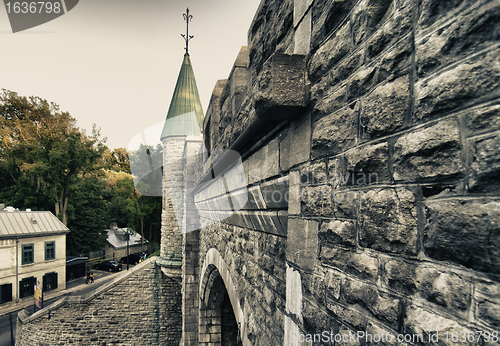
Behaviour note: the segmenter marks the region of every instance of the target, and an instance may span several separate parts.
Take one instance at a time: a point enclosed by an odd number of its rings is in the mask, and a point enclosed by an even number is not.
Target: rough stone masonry
[[[217,149],[235,149],[243,156],[249,200],[243,208],[219,223],[212,207],[222,200],[233,200],[239,192],[208,186],[194,197],[203,226],[199,235],[200,262],[200,314],[199,339],[190,344],[221,345],[227,332],[221,324],[222,303],[211,300],[215,290],[229,296],[239,331],[232,344],[255,345],[476,345],[497,344],[500,327],[500,48],[500,1],[377,0],[345,1],[319,0],[267,1],[261,4],[248,33],[248,48],[243,48],[227,81],[218,81],[205,119],[204,142],[207,150],[199,156],[199,180],[218,164]],[[215,327],[208,331],[207,322]]]
[[[90,345],[179,345],[181,331],[180,324],[182,319],[181,310],[180,287],[179,283],[165,276],[156,262],[157,258],[153,258],[143,262],[130,270],[124,272],[108,283],[86,296],[71,296],[65,297],[30,316],[23,311],[19,313],[16,334],[16,346]]]
[[[217,82],[204,122],[203,145],[195,165],[182,169],[193,170],[198,183],[205,182],[188,202],[197,206],[182,222],[201,223],[201,229],[176,239],[174,247],[163,238],[162,261],[181,258],[169,250],[182,243],[182,345],[497,345],[500,322],[500,1],[443,0],[263,0],[248,33],[248,46],[241,49],[228,79]],[[59,324],[36,318],[23,325],[19,333],[41,334],[47,331],[82,336],[75,318],[68,313]],[[245,174],[238,175],[238,165],[225,157],[227,148],[240,153]],[[123,334],[101,342],[134,345],[137,336]],[[145,339],[142,344],[174,345],[180,339]],[[247,188],[235,189],[235,175]],[[175,294],[171,292],[160,300],[174,302]],[[139,299],[133,309],[146,312]],[[249,199],[244,206],[238,205],[241,195]],[[109,314],[121,314],[110,306]],[[164,224],[170,220],[165,210]],[[185,143],[184,152],[193,149]]]

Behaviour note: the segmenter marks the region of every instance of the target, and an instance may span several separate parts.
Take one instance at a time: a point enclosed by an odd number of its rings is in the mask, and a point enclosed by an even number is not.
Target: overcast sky
[[[189,49],[203,108],[205,113],[215,81],[227,77],[241,47],[247,44],[247,31],[261,0],[196,0],[186,1],[164,0],[81,0],[76,7],[64,15],[48,23],[17,33],[12,33],[4,5],[0,7],[0,88],[11,90],[25,96],[38,96],[60,105],[61,110],[69,112],[78,122],[78,126],[90,133],[93,122],[100,128],[102,135],[108,138],[107,145],[111,148],[126,147],[131,139],[141,131],[165,119],[183,58],[185,43],[180,34],[185,32],[185,23],[182,15],[188,6],[193,18],[188,32],[195,37],[189,42]]]

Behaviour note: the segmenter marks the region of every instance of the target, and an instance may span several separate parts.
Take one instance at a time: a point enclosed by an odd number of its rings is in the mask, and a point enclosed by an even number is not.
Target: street
[[[113,273],[95,270],[93,270],[95,280],[95,284],[86,284],[86,278],[80,278],[70,282],[66,283],[66,290],[60,292],[60,294],[53,298],[49,299],[44,302],[44,306],[46,307],[58,300],[66,296],[75,295],[85,295],[102,286],[121,273],[121,271]],[[11,336],[9,314],[0,316],[0,346],[11,346]],[[24,308],[21,308],[12,313],[12,320],[14,332],[14,336],[15,338],[15,333],[17,317],[18,312]],[[33,313],[34,308],[33,303],[24,309],[31,313]]]

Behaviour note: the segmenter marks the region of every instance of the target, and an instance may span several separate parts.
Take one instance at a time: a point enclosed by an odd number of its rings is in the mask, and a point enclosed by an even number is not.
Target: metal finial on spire
[[[189,24],[189,23],[193,17],[193,16],[189,14],[189,8],[187,8],[186,11],[187,12],[183,14],[183,17],[186,22],[186,35],[182,34],[181,35],[185,40],[186,41],[186,45],[185,50],[186,50],[186,54],[188,54],[188,43],[190,39],[194,37],[194,36],[188,34]]]

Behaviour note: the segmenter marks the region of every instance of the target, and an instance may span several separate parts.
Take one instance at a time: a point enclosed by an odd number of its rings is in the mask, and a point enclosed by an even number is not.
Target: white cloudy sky
[[[185,43],[180,34],[185,32],[185,23],[182,15],[188,6],[193,17],[189,33],[195,36],[190,42],[189,50],[203,107],[205,112],[213,88],[217,80],[227,78],[241,46],[247,45],[247,31],[261,0],[81,0],[75,8],[61,17],[37,27],[13,34],[7,16],[5,7],[0,6],[0,88],[11,90],[25,96],[35,95],[59,104],[62,111],[68,111],[78,122],[78,126],[90,132],[93,123],[100,127],[102,135],[108,138],[107,145],[111,148],[126,147],[131,139],[142,130],[164,120],[183,58]]]

